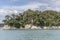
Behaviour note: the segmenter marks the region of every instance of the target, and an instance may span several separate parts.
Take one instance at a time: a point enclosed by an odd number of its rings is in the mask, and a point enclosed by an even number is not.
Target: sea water
[[[60,30],[0,30],[0,40],[60,40]]]

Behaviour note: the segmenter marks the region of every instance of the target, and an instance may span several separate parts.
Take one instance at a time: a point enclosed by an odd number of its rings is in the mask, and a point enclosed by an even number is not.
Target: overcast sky
[[[28,9],[37,10],[53,10],[60,11],[60,0],[0,0],[0,23],[2,23],[3,18],[4,20],[5,15],[15,13],[17,14],[17,12],[22,12]]]

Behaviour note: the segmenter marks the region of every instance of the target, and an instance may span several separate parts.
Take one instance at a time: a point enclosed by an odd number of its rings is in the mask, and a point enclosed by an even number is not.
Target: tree
[[[26,24],[31,24],[31,28],[33,24],[34,25],[38,27],[39,26],[42,28],[45,26],[49,27],[54,26],[60,26],[60,12],[55,11],[51,10],[46,10],[44,11],[34,10],[29,9],[25,11],[21,13],[20,13],[17,15],[13,14],[10,16],[11,15],[6,15],[4,22],[5,24],[18,28],[23,27],[23,29]]]

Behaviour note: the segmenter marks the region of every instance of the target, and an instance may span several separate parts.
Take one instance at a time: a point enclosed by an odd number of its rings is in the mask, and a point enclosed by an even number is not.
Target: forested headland
[[[24,28],[26,24],[31,24],[31,26],[34,25],[38,27],[38,26],[42,28],[45,26],[47,27],[56,26],[60,26],[60,12],[59,12],[52,10],[46,10],[44,11],[34,10],[29,9],[21,13],[16,14],[18,15],[14,14],[8,15],[5,16],[5,20],[3,20],[4,24],[9,25],[9,26],[18,28],[23,27]]]

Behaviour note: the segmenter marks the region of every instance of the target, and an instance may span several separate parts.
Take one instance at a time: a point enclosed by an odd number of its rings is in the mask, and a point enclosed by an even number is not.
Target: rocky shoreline
[[[38,27],[33,25],[31,28],[31,25],[25,25],[25,28],[21,28],[23,27],[19,28],[11,27],[7,25],[3,26],[5,27],[0,27],[0,29],[9,30],[13,29],[14,30],[19,29],[48,29],[46,30],[53,29],[60,29],[60,26],[54,26],[48,27],[50,26],[47,27],[45,26],[42,28],[40,26]]]

